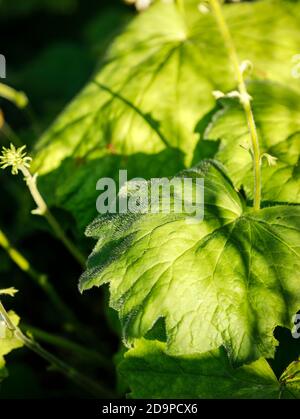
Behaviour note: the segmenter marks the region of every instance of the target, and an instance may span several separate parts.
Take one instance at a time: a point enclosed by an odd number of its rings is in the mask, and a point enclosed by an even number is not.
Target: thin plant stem
[[[0,97],[2,97],[6,99],[15,104],[18,108],[22,109],[26,107],[28,104],[28,99],[24,92],[22,92],[18,91],[11,87],[6,85],[7,84],[0,83]]]
[[[0,228],[0,245],[7,253],[11,260],[37,284],[45,293],[48,297],[61,316],[61,320],[65,330],[72,333],[90,343],[95,343],[94,337],[78,319],[69,306],[65,303],[49,280],[47,275],[39,272],[33,268],[31,264],[25,256],[12,246],[4,232]]]
[[[40,341],[47,343],[56,347],[64,349],[70,352],[76,354],[81,360],[87,361],[95,366],[99,366],[109,372],[111,372],[111,362],[109,359],[95,351],[90,349],[87,349],[81,345],[69,340],[65,338],[52,333],[47,332],[38,328],[30,326],[31,325],[22,324],[22,328],[24,332],[28,332]]]
[[[62,242],[69,251],[82,267],[85,267],[85,257],[79,250],[65,234],[62,228],[58,222],[49,209],[45,201],[39,191],[37,185],[37,175],[32,176],[29,170],[24,166],[20,166],[20,170],[23,174],[25,178],[28,188],[38,208],[34,210],[33,213],[39,215],[44,216],[53,230],[56,235]]]
[[[61,314],[65,318],[67,322],[76,323],[75,316],[69,308],[64,302],[49,281],[47,275],[40,273],[33,268],[28,260],[15,248],[11,245],[7,237],[0,228],[0,246],[6,251],[8,255],[14,263],[34,281],[46,293],[53,304]]]
[[[22,146],[23,144],[20,138],[16,132],[9,126],[7,122],[4,122],[0,130],[7,139],[13,140],[13,142],[19,146]]]
[[[10,319],[3,305],[0,300],[0,313],[8,329],[14,334],[15,338],[22,342],[27,347],[49,363],[53,369],[58,371],[89,393],[95,397],[106,398],[114,397],[114,395],[102,385],[88,377],[84,375],[76,369],[63,361],[45,349],[39,344],[32,339],[23,334],[19,327],[15,326]]]
[[[219,0],[209,0],[217,22],[220,31],[226,45],[231,62],[233,66],[241,98],[241,102],[246,116],[247,122],[252,144],[253,160],[254,186],[254,210],[259,210],[261,202],[261,156],[258,135],[252,109],[250,99],[244,79],[243,73],[241,69],[238,55],[229,29],[223,14]]]

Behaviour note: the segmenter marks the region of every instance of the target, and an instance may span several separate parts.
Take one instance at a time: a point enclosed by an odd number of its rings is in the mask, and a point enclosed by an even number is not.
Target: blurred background
[[[134,7],[126,5],[120,0],[14,0],[0,0],[0,53],[6,57],[6,78],[0,81],[26,93],[30,103],[26,110],[21,110],[8,101],[0,98],[0,107],[4,120],[0,133],[0,145],[8,146],[10,141],[27,144],[29,149],[64,107],[85,84],[99,65],[102,55],[112,40],[136,13]],[[92,373],[113,388],[117,382],[114,372],[113,356],[119,349],[117,323],[108,312],[103,296],[105,292],[81,296],[77,289],[77,282],[81,272],[64,248],[53,236],[44,220],[31,216],[32,200],[23,183],[21,176],[11,176],[10,171],[1,171],[0,182],[0,230],[4,231],[12,244],[18,248],[39,272],[47,272],[51,281],[67,303],[71,304],[83,324],[87,323],[90,334],[87,346],[100,353],[100,359],[95,361]],[[12,308],[22,317],[23,330],[28,330],[33,326],[59,336],[69,337],[77,342],[87,344],[83,336],[73,336],[55,313],[51,304],[39,286],[17,267],[0,246],[0,288],[15,286],[20,292],[7,304]],[[57,373],[46,374],[46,363],[26,349],[12,352],[6,359],[10,375],[0,386],[0,398],[26,398],[87,397],[84,392]],[[72,359],[71,351],[50,342],[48,336],[39,336],[46,347],[82,370],[89,373],[83,354],[82,359]],[[65,226],[72,222],[66,215]],[[34,336],[39,335],[40,330],[35,330]],[[64,218],[64,214],[59,213],[60,220]],[[87,243],[89,250],[92,245]]]

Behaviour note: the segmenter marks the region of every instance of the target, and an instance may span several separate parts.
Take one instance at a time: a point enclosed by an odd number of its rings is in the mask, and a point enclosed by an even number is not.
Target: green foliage
[[[258,129],[261,151],[277,158],[275,166],[270,166],[266,160],[262,160],[262,199],[268,201],[289,202],[300,203],[300,173],[299,169],[300,141],[300,95],[295,91],[285,86],[266,82],[254,82],[249,85],[249,92],[253,98],[252,102],[254,115]],[[244,149],[251,144],[242,107],[236,99],[220,99],[223,104],[222,109],[214,114],[211,121],[202,135],[203,139],[220,141],[214,156],[225,165],[237,188],[244,187],[248,198],[252,198],[253,183],[252,178],[252,158],[250,153]],[[205,146],[205,142],[199,141],[199,152]],[[196,149],[194,160],[198,161]]]
[[[281,386],[271,369],[266,360],[262,358],[249,365],[234,369],[230,364],[223,348],[202,354],[187,355],[179,357],[168,355],[165,342],[151,341],[140,339],[135,342],[134,348],[128,351],[118,366],[119,372],[129,384],[131,389],[130,398],[145,398],[204,399],[216,398],[221,399],[276,399],[280,396],[286,398],[291,398],[291,391],[295,390],[290,382],[281,390]]]
[[[183,172],[182,176],[204,178],[205,190],[204,221],[188,224],[188,216],[172,214],[157,214],[101,216],[88,228],[88,235],[100,238],[88,262],[88,269],[81,279],[81,291],[110,281],[111,305],[120,312],[126,339],[131,340],[145,335],[160,317],[165,317],[168,347],[169,354],[184,354],[210,351],[224,346],[233,362],[239,365],[264,357],[273,357],[276,342],[273,337],[273,330],[278,325],[292,328],[292,317],[300,306],[298,274],[300,267],[299,253],[300,237],[300,207],[276,206],[252,212],[246,207],[226,176],[215,163],[204,161],[196,168]],[[181,303],[174,305],[174,301]]]
[[[7,368],[6,370],[4,356],[8,354],[13,350],[19,348],[23,346],[23,344],[20,340],[15,338],[12,332],[8,330],[1,320],[0,322],[0,383],[8,375]],[[15,313],[11,311],[9,314],[10,319],[14,325],[18,325],[19,321],[19,317]]]
[[[280,379],[281,384],[283,389],[288,389],[289,393],[295,398],[300,397],[300,359],[291,363],[286,369],[281,376]]]
[[[189,167],[198,138],[195,128],[215,106],[212,90],[228,91],[236,86],[224,45],[212,15],[198,13],[198,0],[187,0],[185,17],[181,14],[175,3],[158,2],[136,18],[113,44],[106,55],[100,70],[84,90],[75,99],[39,141],[36,148],[35,169],[40,173],[40,185],[47,198],[49,204],[65,208],[73,214],[79,227],[83,229],[95,216],[94,202],[96,198],[95,183],[102,176],[114,177],[118,168],[128,168],[132,176],[154,177],[158,169],[165,168],[159,176],[174,175],[185,164]],[[225,6],[224,11],[234,38],[241,60],[248,59],[254,63],[252,78],[267,78],[299,89],[299,83],[291,75],[292,57],[300,52],[299,20],[300,12],[299,3],[294,4],[278,0],[265,0],[253,3],[245,3]],[[290,133],[283,133],[285,139]]]
[[[4,148],[2,167],[12,166],[14,173],[21,170],[38,208],[34,213],[45,216],[56,237],[50,239],[45,232],[37,237],[35,246],[24,249],[25,258],[5,237],[0,244],[10,258],[40,287],[59,314],[52,316],[52,307],[35,297],[32,318],[41,314],[39,321],[59,330],[57,335],[29,326],[35,338],[16,329],[26,346],[93,396],[116,396],[99,378],[104,375],[112,382],[109,358],[115,347],[115,335],[122,335],[126,347],[115,357],[120,378],[117,393],[124,394],[127,384],[131,398],[300,398],[298,347],[282,337],[276,328],[290,335],[295,313],[300,309],[299,277],[300,267],[300,173],[299,168],[300,134],[300,58],[300,1],[264,0],[223,5],[225,33],[222,29],[222,11],[218,17],[219,2],[209,2],[215,13],[199,11],[199,0],[168,1],[158,0],[129,23],[129,13],[113,6],[92,15],[90,8],[82,19],[87,20],[75,35],[84,39],[53,39],[13,72],[12,79],[31,101],[24,111],[33,119],[31,107],[45,97],[40,108],[42,126],[80,89],[89,74],[94,53],[100,59],[94,76],[34,145],[33,161],[22,152],[24,146]],[[108,214],[96,217],[96,181],[108,176],[118,182],[119,169],[128,169],[128,179],[139,176],[146,179],[168,177],[180,186],[182,178],[204,179],[204,220],[196,220],[189,212]],[[86,235],[98,240],[80,280],[80,292],[106,284],[111,309],[101,300],[80,300],[70,296],[79,267],[69,261],[71,254],[83,265],[87,243],[82,232],[90,222]],[[11,2],[3,0],[0,6],[1,15],[28,15],[34,11],[69,12],[81,6],[81,0]],[[22,344],[0,322],[0,382],[7,374],[4,356]],[[9,218],[13,205],[3,211],[3,223],[20,226],[31,238],[36,236],[36,227],[45,228],[42,221],[32,225],[24,215],[29,207],[28,201],[17,224]],[[10,264],[0,254],[4,288],[0,294],[14,295],[16,289],[7,287],[11,280]],[[11,112],[0,112],[0,128],[8,139],[20,142],[7,123]],[[49,267],[49,275],[39,274],[27,259],[27,253]],[[262,178],[262,206],[253,202],[257,172]],[[55,347],[55,355],[39,345],[34,338]],[[24,200],[16,187],[16,207],[24,207]],[[4,86],[2,96],[7,99],[17,92]],[[40,127],[33,122],[25,134],[29,137]],[[65,245],[70,254],[55,245],[57,237]],[[10,320],[17,326],[19,318],[11,311]],[[75,306],[70,308],[64,299],[64,293]],[[173,204],[178,198],[176,187],[171,197]],[[59,359],[70,353],[70,364]],[[25,233],[11,234],[15,242]],[[132,190],[128,199],[141,198]],[[100,327],[105,318],[111,328]],[[257,130],[260,149],[253,136]],[[244,67],[249,59],[254,68]],[[87,375],[80,373],[80,366],[86,369]],[[278,361],[286,347],[288,352]],[[226,37],[226,21],[230,34]],[[149,198],[149,189],[143,195]],[[193,195],[190,204],[196,204]]]

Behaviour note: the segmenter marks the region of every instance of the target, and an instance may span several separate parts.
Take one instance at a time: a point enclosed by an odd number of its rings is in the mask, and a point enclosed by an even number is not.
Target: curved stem
[[[45,201],[39,191],[37,185],[36,178],[37,180],[37,175],[32,176],[29,170],[23,165],[20,169],[24,176],[28,187],[31,194],[38,208],[32,212],[35,214],[40,215],[45,217],[56,235],[62,242],[69,251],[82,267],[85,267],[85,262],[86,258],[69,239],[65,234],[62,228],[53,215],[49,209]]]
[[[81,373],[74,368],[46,350],[42,347],[36,342],[23,334],[19,327],[15,326],[11,321],[4,307],[0,300],[0,313],[5,323],[7,328],[13,333],[15,337],[19,340],[28,348],[34,352],[48,362],[53,368],[61,373],[94,396],[107,398],[114,397],[112,393],[103,386],[86,376]]]
[[[58,294],[55,289],[49,281],[46,275],[38,272],[33,268],[28,260],[16,249],[12,247],[8,239],[2,230],[0,228],[0,245],[7,253],[11,259],[22,271],[27,273],[30,278],[38,285],[42,288],[56,308],[57,308],[66,320],[71,323],[76,322],[74,314],[72,312],[63,301]]]
[[[82,324],[69,306],[64,301],[57,292],[49,280],[47,275],[39,272],[34,269],[31,264],[17,249],[12,246],[3,231],[0,228],[0,246],[5,250],[12,261],[36,283],[45,293],[54,306],[61,315],[60,321],[65,331],[71,332],[77,336],[92,344],[95,344],[95,340],[93,334]]]
[[[253,158],[254,188],[254,209],[257,210],[260,208],[261,200],[261,159],[259,141],[255,122],[249,96],[247,90],[236,49],[230,32],[222,12],[222,9],[219,0],[209,0],[213,11],[215,15],[218,26],[226,45],[235,74],[237,79],[239,92],[240,92],[242,105],[246,116],[247,122],[252,144]]]
[[[79,344],[69,340],[63,337],[50,333],[35,327],[30,326],[22,323],[22,329],[27,332],[33,335],[33,337],[43,342],[47,343],[56,347],[64,349],[76,355],[83,360],[93,364],[94,365],[102,368],[111,373],[111,361],[104,356],[94,350],[88,349]]]
[[[24,92],[21,92],[16,90],[11,87],[6,85],[7,84],[0,83],[0,97],[2,97],[6,99],[15,104],[18,108],[22,109],[26,107],[28,104],[28,99]]]

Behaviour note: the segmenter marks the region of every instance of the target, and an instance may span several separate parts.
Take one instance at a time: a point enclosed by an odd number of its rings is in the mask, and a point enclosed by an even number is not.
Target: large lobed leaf
[[[37,145],[34,169],[40,173],[40,185],[50,205],[60,206],[70,211],[82,229],[95,217],[96,182],[99,177],[106,176],[115,177],[118,168],[130,168],[132,176],[154,177],[159,169],[165,169],[161,176],[174,174],[183,167],[183,159],[188,166],[198,137],[195,129],[199,122],[216,104],[211,92],[216,89],[227,91],[235,88],[234,77],[223,42],[211,14],[201,14],[198,10],[199,0],[185,0],[186,13],[183,17],[174,2],[159,2],[136,18],[110,48],[100,70],[89,84],[74,100],[44,135]],[[253,3],[244,3],[224,6],[224,12],[234,38],[241,60],[250,59],[254,64],[253,78],[266,78],[299,88],[299,82],[291,77],[292,59],[300,50],[299,22],[300,4],[278,0],[264,0]]]
[[[155,399],[163,398],[182,399],[265,399],[292,398],[296,397],[298,393],[290,380],[283,385],[277,379],[266,360],[262,358],[250,364],[236,369],[231,366],[224,349],[220,349],[205,353],[177,357],[168,355],[165,343],[141,339],[136,341],[134,347],[125,353],[118,365],[118,369],[124,381],[128,383],[130,388],[130,397],[134,398]]]
[[[300,265],[299,251],[300,245],[300,206],[276,206],[262,209],[256,212],[246,207],[219,165],[211,161],[205,161],[195,168],[184,172],[179,176],[205,179],[204,221],[196,223],[186,222],[191,219],[184,214],[122,214],[100,216],[88,229],[87,234],[100,239],[88,261],[88,268],[81,278],[80,289],[84,290],[110,282],[111,306],[119,311],[126,341],[130,344],[135,338],[144,337],[160,318],[165,318],[167,340],[167,353],[172,355],[202,353],[224,346],[233,362],[238,365],[264,357],[273,357],[276,341],[273,335],[274,328],[279,325],[289,328],[293,327],[292,317],[300,307],[299,280],[298,276]]]

